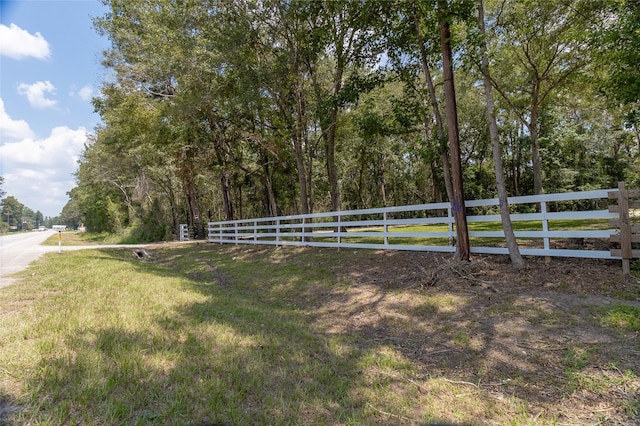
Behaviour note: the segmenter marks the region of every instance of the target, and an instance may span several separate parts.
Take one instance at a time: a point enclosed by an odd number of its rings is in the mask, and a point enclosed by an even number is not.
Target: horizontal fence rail
[[[208,222],[208,242],[223,244],[253,244],[371,249],[383,249],[444,252],[455,252],[455,223],[450,203],[437,203],[298,215],[213,222]],[[536,256],[620,259],[609,251],[609,238],[618,231],[609,222],[619,217],[608,209],[608,193],[618,189],[606,189],[579,192],[512,197],[508,199],[512,212],[511,217],[521,253]],[[485,254],[508,254],[501,224],[498,199],[465,201],[472,253]]]

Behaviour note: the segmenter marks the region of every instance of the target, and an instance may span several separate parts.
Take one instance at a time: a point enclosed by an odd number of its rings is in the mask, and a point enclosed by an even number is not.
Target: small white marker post
[[[59,243],[58,246],[59,248],[58,253],[61,253],[61,242],[62,238],[61,231],[59,231],[58,238]]]

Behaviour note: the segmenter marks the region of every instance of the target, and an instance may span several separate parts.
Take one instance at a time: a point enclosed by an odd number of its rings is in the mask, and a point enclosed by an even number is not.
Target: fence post
[[[387,215],[387,211],[383,212],[383,221],[384,241],[384,245],[387,246],[388,246],[388,235],[387,237],[388,230]]]
[[[280,219],[276,219],[276,246],[280,245],[281,238],[280,235]]]
[[[547,205],[546,201],[540,201],[540,213],[542,216],[542,227],[543,231],[547,236],[543,237],[543,246],[545,251],[548,252],[550,249],[550,240],[548,236],[549,227],[548,225],[548,221],[546,213],[548,212]],[[547,254],[545,257],[545,263],[551,263],[551,257]]]
[[[620,240],[621,255],[622,259],[623,274],[627,275],[630,274],[630,260],[632,257],[631,228],[629,218],[629,195],[624,182],[619,182],[618,187],[618,200],[619,218]]]
[[[341,213],[339,212],[337,217],[338,221],[338,225],[337,229],[338,233],[338,243],[340,246],[341,242],[341,234],[342,230],[341,223]]]
[[[234,237],[235,245],[238,245],[238,236],[239,238],[238,229],[238,224],[236,221],[234,224]]]
[[[306,218],[304,217],[302,217],[302,227],[301,242],[304,243],[305,241],[305,235],[306,226],[305,228]]]
[[[257,244],[257,220],[254,220],[254,226],[253,235],[254,245]]]
[[[188,241],[189,239],[188,225],[186,224],[180,224],[179,227],[179,240],[182,241]]]
[[[448,229],[449,233],[449,241],[451,246],[455,246],[456,244],[455,238],[453,232],[453,223],[452,219],[453,219],[451,206],[449,204],[449,207],[447,207]]]

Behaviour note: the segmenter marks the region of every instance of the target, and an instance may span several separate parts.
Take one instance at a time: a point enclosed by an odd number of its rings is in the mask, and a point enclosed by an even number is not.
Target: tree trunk
[[[191,151],[188,147],[181,150],[180,167],[178,170],[180,176],[182,180],[192,222],[195,229],[195,238],[200,238],[204,236],[204,227],[199,208],[194,180],[193,163],[191,156]]]
[[[307,182],[305,170],[304,159],[301,143],[295,136],[293,142],[297,169],[299,190],[300,192],[300,198],[301,214],[309,214],[309,209],[307,189]]]
[[[462,261],[468,261],[470,257],[470,248],[468,230],[466,218],[460,151],[457,110],[452,59],[450,26],[447,20],[448,16],[446,0],[437,0],[440,11],[440,37],[443,60],[443,71],[448,137],[450,154],[453,197],[451,201],[456,227],[457,240],[456,247],[456,257]]]
[[[263,177],[263,182],[265,194],[265,208],[267,216],[273,217],[277,216],[277,206],[271,178],[271,173],[269,165],[269,159],[267,155],[263,153],[262,157]]]
[[[333,211],[341,211],[341,203],[337,171],[335,161],[335,145],[337,122],[337,111],[335,106],[331,106],[329,127],[325,132],[325,150],[326,160],[327,176],[330,186],[331,207]],[[340,90],[337,86],[335,89],[334,96]]]
[[[436,128],[438,141],[437,152],[439,152],[441,161],[443,168],[443,176],[445,187],[449,201],[453,200],[453,190],[451,180],[451,174],[449,158],[447,151],[443,146],[445,138],[444,133],[444,124],[440,112],[438,100],[429,65],[427,52],[424,46],[424,42],[419,19],[416,9],[416,5],[414,1],[412,8],[416,33],[416,38],[421,54],[421,63],[424,76],[424,83],[427,87],[430,101],[436,123]]]
[[[234,220],[234,214],[232,202],[231,183],[229,170],[225,167],[221,171],[220,177],[221,185],[223,196],[223,200],[225,215],[225,220],[229,221]]]
[[[186,174],[184,183],[185,189],[185,193],[187,200],[190,213],[193,223],[195,233],[194,237],[197,239],[202,238],[204,234],[204,228],[201,216],[197,199],[197,195],[193,178],[190,174]]]
[[[505,182],[504,171],[500,141],[495,114],[495,105],[489,67],[489,62],[487,53],[486,42],[483,41],[481,47],[482,56],[481,63],[486,100],[487,116],[491,139],[495,173],[499,199],[500,211],[503,229],[507,246],[514,269],[520,269],[524,268],[524,261],[520,253],[514,233],[510,217],[507,192]],[[483,0],[479,0],[478,9],[478,21],[481,34],[485,36],[484,11]]]
[[[541,159],[540,155],[539,138],[538,117],[539,109],[538,100],[540,85],[539,81],[536,81],[533,88],[532,95],[530,115],[530,121],[528,124],[528,128],[530,135],[532,148],[532,160],[534,184],[534,194],[538,195],[543,193]]]
[[[293,137],[294,152],[296,161],[300,194],[301,212],[303,214],[309,214],[309,200],[307,190],[307,182],[303,148],[303,140],[304,124],[302,98],[301,100],[302,95],[298,92],[296,95],[296,120],[295,129]]]

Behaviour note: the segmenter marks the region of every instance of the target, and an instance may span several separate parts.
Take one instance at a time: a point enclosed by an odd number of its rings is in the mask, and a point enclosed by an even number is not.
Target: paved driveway
[[[17,280],[9,276],[27,268],[31,262],[36,260],[46,253],[51,252],[56,252],[59,250],[58,246],[42,246],[41,244],[57,231],[41,231],[0,236],[0,288],[11,284]],[[121,248],[119,247],[134,248],[145,247],[148,245],[119,245],[75,246],[66,246],[62,245],[62,251],[101,248]]]

